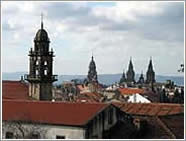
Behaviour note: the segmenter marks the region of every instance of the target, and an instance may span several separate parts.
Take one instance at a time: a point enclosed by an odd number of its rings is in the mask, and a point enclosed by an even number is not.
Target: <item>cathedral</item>
[[[149,61],[148,69],[146,75],[146,80],[144,79],[143,72],[141,74],[138,81],[136,82],[139,84],[146,84],[144,83],[149,84],[154,83],[156,82],[155,77],[155,73],[153,69],[152,60],[150,57],[150,63]],[[127,73],[126,72],[126,76],[125,77],[125,72],[123,72],[122,76],[119,83],[122,84],[122,83],[133,84],[131,83],[135,84],[136,83],[135,78],[135,73],[133,67],[132,59],[130,59],[130,60]]]
[[[29,68],[29,74],[27,75],[25,75],[25,81],[26,79],[29,83],[29,96],[37,100],[52,100],[52,83],[55,81],[57,81],[57,75],[53,75],[53,61],[54,53],[52,49],[50,51],[49,46],[50,41],[48,35],[48,34],[44,28],[43,21],[41,21],[41,28],[38,30],[34,39],[34,49],[31,48],[29,52],[29,59],[30,63]]]

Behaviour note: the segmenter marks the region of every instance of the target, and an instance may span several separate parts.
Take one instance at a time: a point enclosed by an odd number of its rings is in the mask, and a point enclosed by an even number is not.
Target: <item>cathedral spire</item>
[[[121,84],[125,82],[126,82],[125,74],[125,70],[123,70],[123,73],[119,83]]]
[[[133,69],[132,58],[133,57],[130,57],[129,68],[128,66],[127,77],[127,82],[135,82],[135,73]]]
[[[145,82],[144,79],[143,75],[143,71],[142,69],[141,74],[139,78],[138,83],[143,84]]]
[[[41,29],[43,29],[43,13],[41,13]]]
[[[153,69],[152,61],[152,57],[150,57],[150,59],[147,72],[146,74],[147,78],[146,83],[151,83],[155,82],[155,73]]]

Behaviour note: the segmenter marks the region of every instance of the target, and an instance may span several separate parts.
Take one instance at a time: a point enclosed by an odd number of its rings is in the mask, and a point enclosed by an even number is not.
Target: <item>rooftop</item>
[[[61,125],[65,125],[80,126],[84,125],[96,115],[107,107],[110,104],[96,103],[72,103],[68,102],[64,103],[65,102],[59,102],[29,101],[23,101],[13,100],[15,101],[9,100],[3,100],[2,110],[3,120],[26,121],[36,122],[43,123]]]
[[[26,100],[30,99],[29,94],[29,88],[27,84],[23,82],[19,81],[11,81],[3,80],[2,83],[2,95],[3,99],[19,100]]]
[[[136,94],[137,93],[142,94],[146,91],[145,90],[137,88],[120,88],[118,89],[121,94],[124,95],[129,95]]]
[[[184,112],[184,105],[182,104],[175,104],[159,103],[123,103],[115,102],[114,105],[118,107],[123,111],[130,114],[135,115],[153,116],[161,116],[170,115],[183,114]]]

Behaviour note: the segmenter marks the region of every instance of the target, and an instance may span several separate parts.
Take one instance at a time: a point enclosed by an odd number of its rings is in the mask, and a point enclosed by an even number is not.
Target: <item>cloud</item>
[[[86,74],[88,70],[88,65],[92,51],[93,51],[97,65],[98,73],[117,73],[122,72],[123,68],[127,69],[130,56],[132,56],[136,72],[141,72],[141,70],[146,70],[150,56],[153,56],[156,72],[159,74],[173,74],[182,62],[184,58],[183,52],[184,48],[184,3],[178,2],[114,2],[107,4],[108,3],[84,2],[15,2],[2,2],[2,15],[3,63],[3,71],[22,71],[23,67],[15,67],[11,70],[9,65],[5,65],[7,60],[12,61],[17,57],[10,54],[16,53],[28,59],[27,55],[29,49],[33,43],[34,36],[40,27],[40,15],[42,11],[44,14],[44,27],[48,32],[51,42],[50,46],[54,48],[56,55],[55,72],[59,74]],[[28,60],[22,66],[28,66]],[[14,47],[14,52],[9,51]],[[27,71],[28,67],[23,68]]]

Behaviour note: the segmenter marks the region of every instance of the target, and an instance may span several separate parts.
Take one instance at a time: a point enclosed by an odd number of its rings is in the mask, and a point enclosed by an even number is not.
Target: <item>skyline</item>
[[[44,27],[47,31],[51,42],[49,47],[53,49],[56,56],[54,59],[54,74],[88,74],[88,66],[93,52],[98,74],[122,73],[123,69],[127,71],[130,58],[131,56],[135,72],[140,74],[142,70],[145,75],[147,70],[150,58],[152,56],[154,70],[157,75],[184,75],[177,72],[181,64],[184,63],[184,2],[140,2],[140,4],[137,2],[2,2],[2,72],[17,72],[28,71],[28,64],[29,60],[28,55],[29,49],[33,44],[33,40],[38,29],[40,29],[41,13],[44,13]]]

